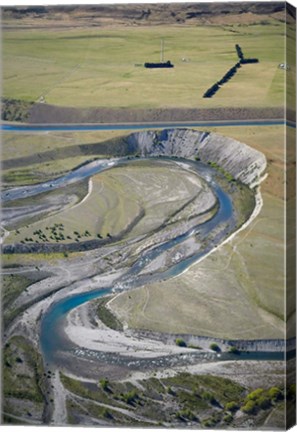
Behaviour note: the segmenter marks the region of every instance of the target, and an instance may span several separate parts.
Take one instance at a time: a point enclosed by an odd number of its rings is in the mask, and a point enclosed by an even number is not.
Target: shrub
[[[228,411],[232,412],[236,412],[239,408],[238,404],[234,401],[231,401],[227,403],[226,402],[225,409]]]
[[[231,346],[229,350],[229,352],[235,354],[239,354],[240,352],[235,346]]]
[[[185,341],[181,338],[177,338],[175,341],[176,345],[180,347],[186,347],[187,345]]]
[[[106,408],[104,408],[102,412],[102,416],[107,419],[112,419],[113,417],[110,411]]]
[[[261,388],[259,388],[255,390],[254,391],[247,395],[247,400],[251,400],[253,401],[257,400],[263,393],[265,391]]]
[[[121,394],[120,398],[126,403],[130,405],[132,405],[139,397],[136,391],[137,390],[131,390],[130,392],[123,394]]]
[[[268,397],[272,400],[278,400],[282,398],[282,392],[280,388],[276,387],[271,387],[268,391]]]
[[[104,378],[100,380],[99,383],[102,389],[102,390],[107,391],[109,390],[109,383],[108,379]]]
[[[196,417],[192,411],[189,409],[188,408],[181,410],[176,413],[176,417],[184,421],[185,420],[192,420],[192,421],[196,419]]]
[[[217,352],[221,351],[219,346],[217,345],[219,344],[213,343],[210,344],[210,349],[216,352]]]
[[[201,394],[202,399],[206,401],[208,401],[212,404],[216,404],[217,402],[215,398],[212,393],[205,391]]]
[[[206,427],[212,427],[216,425],[216,424],[220,422],[221,418],[219,413],[218,413],[216,414],[215,414],[203,421],[203,425]]]
[[[252,400],[250,400],[246,402],[246,404],[241,407],[241,411],[247,414],[254,414],[256,411],[256,402]]]
[[[257,404],[260,408],[264,410],[269,408],[271,405],[270,399],[269,398],[264,396],[260,396],[257,400]]]
[[[211,419],[204,420],[203,422],[203,426],[209,428],[213,427],[215,424],[213,420],[214,419],[209,418]]]
[[[230,414],[228,414],[224,416],[223,420],[224,422],[229,424],[230,423],[232,422],[233,418],[234,417]]]

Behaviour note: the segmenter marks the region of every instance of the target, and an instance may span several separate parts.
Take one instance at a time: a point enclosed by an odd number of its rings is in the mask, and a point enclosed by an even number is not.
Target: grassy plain
[[[23,133],[17,134],[4,132],[3,137],[2,148],[3,174],[3,182],[9,184],[9,186],[43,182],[50,178],[54,178],[74,168],[82,163],[95,157],[110,156],[115,154],[115,147],[110,146],[110,154],[107,146],[103,143],[103,148],[100,144],[108,140],[112,141],[120,136],[124,135],[124,131],[101,131],[99,132],[70,133],[64,132],[42,133]]]
[[[2,266],[10,268],[16,267],[20,267],[24,265],[32,265],[37,269],[41,263],[49,262],[52,266],[61,264],[62,260],[65,259],[65,254],[58,252],[54,252],[52,253],[38,253],[30,254],[26,253],[20,254],[3,254],[2,259]],[[74,260],[81,255],[79,252],[72,252],[67,259],[68,262],[73,259]]]
[[[133,230],[131,235],[143,234],[160,226],[171,214],[175,212],[191,199],[195,197],[200,188],[200,184],[194,175],[190,174],[186,176],[178,167],[168,164],[168,168],[155,163],[141,162],[126,167],[108,171],[92,177],[92,187],[90,192],[82,202],[65,209],[59,214],[38,220],[34,223],[19,227],[18,230],[12,231],[7,239],[7,243],[30,242],[34,241],[50,243],[68,243],[96,238],[99,234],[104,238],[109,234],[115,236],[119,234],[143,213],[142,219]],[[40,229],[46,237],[40,238]],[[164,198],[164,190],[166,190],[166,198]],[[55,225],[60,226],[53,231]]]
[[[66,30],[36,29],[15,29],[3,32],[3,96],[28,101],[37,101],[43,96],[48,104],[76,107],[154,108],[165,107],[237,107],[242,106],[263,107],[283,105],[285,71],[278,69],[278,64],[284,62],[284,23],[271,18],[260,24],[243,24],[190,26],[111,27],[88,29],[71,28]],[[244,65],[232,80],[222,87],[213,99],[202,99],[204,92],[224,75],[238,60],[235,49],[235,44],[240,44],[246,57],[258,57],[260,64]],[[165,60],[170,59],[175,66],[172,70],[145,69],[142,65],[147,61],[160,61],[160,41],[162,37],[165,42]]]
[[[284,160],[283,144],[284,140],[284,127],[230,127],[211,129],[244,142],[261,151],[266,155],[268,162],[268,176],[261,186],[264,204],[258,217],[244,230],[237,234],[233,240],[214,252],[200,263],[195,265],[180,277],[160,283],[150,285],[130,292],[121,294],[109,303],[111,309],[123,322],[127,322],[130,327],[168,332],[185,333],[232,338],[281,338],[284,334],[284,225],[284,198],[283,194],[284,176],[283,164]]]
[[[3,133],[2,154],[3,161],[12,159],[17,160],[21,158],[24,159],[35,156],[46,157],[46,161],[62,159],[77,155],[74,150],[72,154],[66,152],[79,148],[79,146],[86,144],[92,144],[109,140],[125,135],[125,131],[116,131],[76,132],[53,132],[49,133],[45,132],[15,133],[11,133],[7,132]],[[37,159],[35,163],[40,163],[40,160]],[[61,154],[61,150],[65,151]],[[32,160],[30,164],[34,164]]]

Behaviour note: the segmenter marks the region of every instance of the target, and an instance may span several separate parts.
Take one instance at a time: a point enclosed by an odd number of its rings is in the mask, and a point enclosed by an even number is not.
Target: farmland
[[[282,105],[284,97],[284,71],[277,67],[283,60],[284,40],[283,36],[285,29],[282,22],[270,18],[264,25],[255,24],[239,25],[218,25],[190,27],[163,27],[73,29],[52,31],[48,29],[37,29],[30,31],[16,28],[3,33],[4,81],[3,96],[7,98],[36,102],[43,96],[48,104],[72,107],[145,108],[189,108],[236,107],[243,106],[252,107],[273,107]],[[259,57],[260,64],[244,65],[230,82],[222,87],[219,93],[211,100],[202,99],[204,92],[224,75],[237,60],[235,44],[240,44],[246,57]],[[145,61],[158,61],[161,37],[165,42],[165,57],[171,60],[175,67],[169,70],[148,70],[142,67]]]

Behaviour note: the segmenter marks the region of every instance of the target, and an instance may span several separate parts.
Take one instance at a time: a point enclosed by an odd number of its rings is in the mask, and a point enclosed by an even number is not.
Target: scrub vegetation
[[[100,320],[101,321],[108,327],[114,330],[121,331],[123,330],[123,327],[121,323],[109,310],[106,306],[107,303],[110,299],[110,297],[104,297],[106,298],[99,299],[96,303],[97,309],[97,313]]]
[[[208,375],[203,376],[186,373],[181,373],[169,378],[153,378],[141,380],[136,383],[127,381],[119,382],[102,378],[98,385],[81,382],[66,375],[61,374],[63,384],[68,392],[68,414],[73,423],[80,423],[80,415],[88,413],[93,417],[100,419],[104,418],[111,426],[116,419],[118,425],[130,425],[137,426],[140,420],[148,424],[157,424],[161,426],[181,427],[188,425],[205,428],[210,427],[226,427],[229,423],[234,427],[239,427],[244,424],[248,415],[252,415],[256,424],[268,418],[283,402],[285,393],[283,388],[277,387],[251,389],[242,386],[229,379]],[[78,403],[84,411],[77,410]],[[242,412],[243,416],[237,416],[238,410]],[[104,404],[105,412],[100,404]]]
[[[45,376],[46,376],[44,369],[41,355],[35,349],[29,341],[23,337],[19,336],[15,336],[6,343],[3,352],[3,373],[2,377],[4,402],[3,411],[6,419],[5,423],[13,423],[19,419],[25,419],[30,423],[34,422],[41,423],[44,415],[44,405],[49,403],[49,398],[50,392],[47,387]]]
[[[14,306],[14,301],[24,292],[25,292],[30,285],[43,279],[48,275],[43,272],[39,271],[35,272],[34,271],[28,272],[24,274],[14,274],[14,270],[10,266],[10,272],[12,273],[7,273],[2,276],[2,298],[1,296],[2,308],[3,330],[5,331],[8,325],[21,311]]]

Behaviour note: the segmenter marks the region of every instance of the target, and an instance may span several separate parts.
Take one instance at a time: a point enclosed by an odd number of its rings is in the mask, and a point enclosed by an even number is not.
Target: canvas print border
[[[2,48],[1,143],[2,147],[1,270],[2,337],[1,386],[2,426],[33,425],[144,428],[237,429],[288,429],[296,424],[296,109],[296,8],[285,2],[248,2],[133,3],[74,5],[9,5],[1,8]]]

